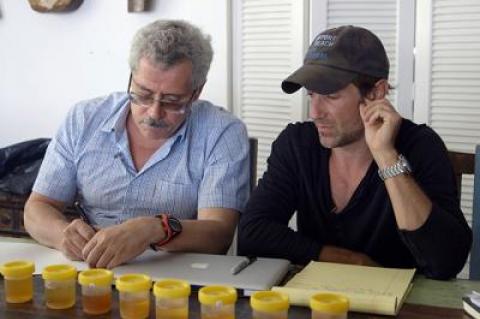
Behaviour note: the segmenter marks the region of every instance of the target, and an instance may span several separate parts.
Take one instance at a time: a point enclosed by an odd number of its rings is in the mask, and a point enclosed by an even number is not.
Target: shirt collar
[[[108,116],[104,122],[101,127],[101,131],[109,133],[110,132],[120,132],[125,129],[126,121],[127,116],[130,111],[130,104],[128,98],[125,98],[125,100],[120,101],[117,106],[113,108],[113,110]]]

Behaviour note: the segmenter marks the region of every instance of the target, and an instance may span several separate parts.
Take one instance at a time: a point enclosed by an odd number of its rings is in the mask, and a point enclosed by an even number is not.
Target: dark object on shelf
[[[0,236],[25,237],[29,236],[24,227],[24,208],[28,195],[14,195],[6,193],[0,191]],[[79,218],[78,214],[72,206],[67,206],[64,212],[65,217],[70,221],[76,218]]]
[[[25,230],[23,220],[25,202],[30,194],[34,182],[36,178],[50,140],[46,138],[40,138],[11,145],[0,149],[0,236],[29,236]],[[67,220],[72,220],[79,217],[77,212],[69,205],[64,212]]]
[[[0,191],[17,195],[26,195],[30,193],[48,145],[51,139],[41,138],[38,139],[22,142],[0,149]]]

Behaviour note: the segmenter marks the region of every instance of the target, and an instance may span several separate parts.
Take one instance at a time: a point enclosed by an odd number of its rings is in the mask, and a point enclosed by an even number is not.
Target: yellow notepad
[[[349,298],[351,311],[392,315],[397,314],[410,288],[415,269],[406,269],[371,267],[320,262],[311,261],[303,270],[297,274],[283,287],[275,287],[271,290],[281,291],[289,295],[291,304],[308,306],[310,296],[315,293],[328,291],[340,293]]]

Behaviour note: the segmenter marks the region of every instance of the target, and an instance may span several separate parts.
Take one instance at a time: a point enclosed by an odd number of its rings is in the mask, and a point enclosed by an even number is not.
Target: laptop
[[[138,272],[151,276],[153,280],[157,280],[165,278],[174,278],[186,280],[193,286],[200,286],[216,284],[229,285],[239,289],[243,289],[246,295],[250,291],[269,290],[275,285],[279,284],[285,276],[289,269],[290,262],[284,259],[262,258],[258,258],[253,262],[236,274],[232,274],[232,269],[247,258],[241,256],[221,255],[200,254],[192,253],[172,253],[147,251],[128,264],[117,267],[114,270],[115,275]]]
[[[244,295],[252,291],[267,290],[280,283],[289,269],[290,261],[283,259],[259,258],[235,275],[232,272],[232,268],[244,261],[246,257],[226,255],[216,255],[189,253],[171,253],[148,250],[127,264],[112,269],[116,277],[128,273],[143,273],[149,275],[154,280],[165,278],[175,278],[187,280],[193,286],[201,286],[215,284],[225,284],[244,290]],[[68,260],[61,252],[33,243],[0,242],[0,264],[15,259],[27,259],[35,262],[36,274],[40,274],[43,268],[48,265],[65,263],[74,265],[80,271],[90,268],[86,263]]]

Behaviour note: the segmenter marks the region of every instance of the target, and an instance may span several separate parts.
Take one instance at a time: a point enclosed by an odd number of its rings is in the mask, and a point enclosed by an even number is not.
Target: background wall
[[[0,147],[25,140],[40,137],[52,137],[68,110],[75,102],[116,91],[126,90],[129,72],[127,60],[131,38],[138,28],[156,19],[165,18],[185,19],[200,27],[205,32],[211,35],[215,55],[207,84],[201,97],[223,106],[227,106],[229,89],[228,66],[229,60],[227,35],[228,1],[208,0],[182,0],[168,1],[152,0],[152,8],[149,12],[127,13],[127,1],[110,0],[94,1],[86,0],[77,10],[67,13],[39,13],[31,9],[27,0],[0,0]]]

